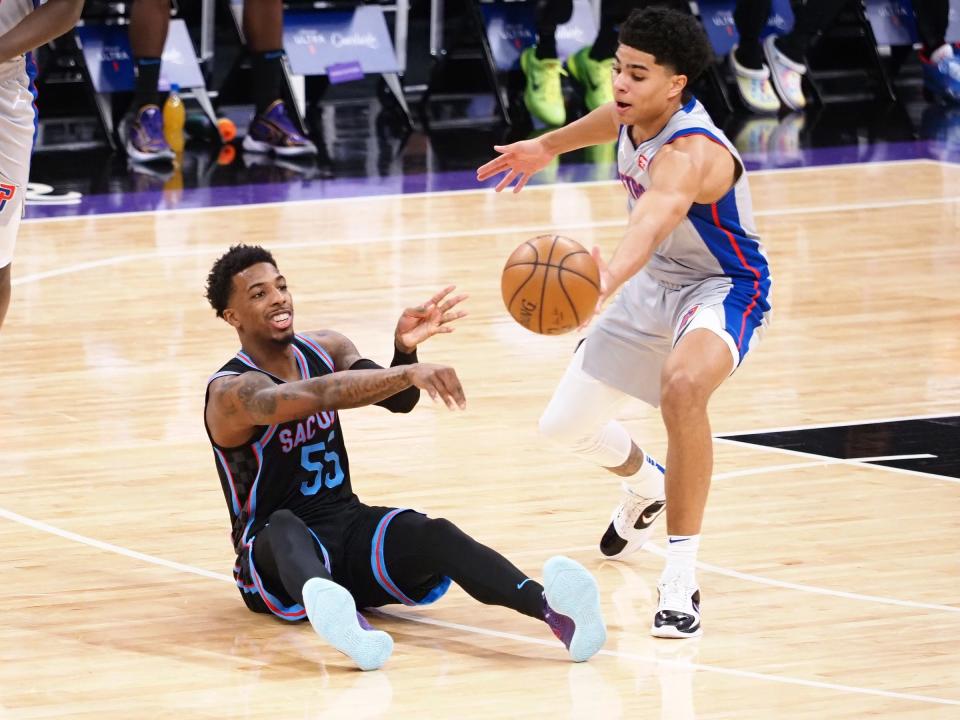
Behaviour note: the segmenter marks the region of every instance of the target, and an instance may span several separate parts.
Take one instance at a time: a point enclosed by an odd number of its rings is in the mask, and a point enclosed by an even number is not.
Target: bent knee
[[[697,409],[705,407],[713,388],[688,370],[684,368],[678,368],[665,373],[661,380],[661,386],[660,401],[663,412],[669,414]]]
[[[268,523],[270,525],[283,527],[287,527],[295,525],[304,525],[302,521],[291,509],[280,509],[275,511],[269,516]]]

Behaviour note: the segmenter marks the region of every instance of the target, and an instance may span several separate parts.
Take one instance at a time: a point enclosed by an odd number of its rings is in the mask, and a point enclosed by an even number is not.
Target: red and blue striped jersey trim
[[[322,361],[327,365],[331,372],[335,372],[335,365],[330,355],[323,349],[321,345],[314,340],[304,335],[295,335],[295,338],[313,350]]]

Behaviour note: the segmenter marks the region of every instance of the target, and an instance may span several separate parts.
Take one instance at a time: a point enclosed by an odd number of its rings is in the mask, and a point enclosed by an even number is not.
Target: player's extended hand
[[[610,272],[608,265],[601,255],[601,250],[597,245],[592,248],[591,254],[598,267],[600,278],[600,291],[594,311],[578,329],[582,330],[588,326],[593,317],[600,313],[605,302],[619,286]]]
[[[466,401],[463,389],[455,371],[452,367],[421,363],[417,363],[408,366],[409,379],[413,385],[426,391],[435,402],[440,397],[450,410],[465,409]]]
[[[497,145],[492,149],[502,154],[477,169],[477,179],[482,182],[503,172],[507,173],[496,186],[496,191],[500,192],[507,187],[516,179],[516,183],[513,188],[514,193],[519,192],[527,183],[531,176],[545,167],[551,162],[555,155],[547,150],[541,142],[535,139],[522,141],[506,145]]]
[[[436,334],[453,332],[454,327],[450,324],[468,315],[466,311],[452,309],[467,298],[466,293],[447,297],[457,286],[451,285],[441,290],[421,305],[404,310],[398,322],[395,333],[395,343],[400,351],[411,352],[421,343]]]

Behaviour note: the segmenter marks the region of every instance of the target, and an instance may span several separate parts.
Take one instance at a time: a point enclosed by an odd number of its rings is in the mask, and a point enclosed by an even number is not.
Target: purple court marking
[[[416,175],[356,178],[352,177],[294,182],[184,189],[164,192],[160,180],[156,191],[127,192],[85,196],[80,203],[73,205],[27,205],[26,217],[30,219],[183,209],[254,205],[266,203],[286,202],[469,190],[495,186],[495,180],[482,185],[478,184],[473,170]],[[743,153],[743,159],[748,170],[807,167],[843,164],[861,164],[918,159],[931,159],[946,162],[960,162],[960,145],[917,141],[901,143],[880,143],[863,146],[847,146],[774,152]],[[616,179],[613,164],[562,164],[554,171],[544,171],[530,184],[573,183]]]

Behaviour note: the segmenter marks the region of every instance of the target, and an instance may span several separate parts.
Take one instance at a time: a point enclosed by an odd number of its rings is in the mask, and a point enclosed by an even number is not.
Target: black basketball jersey
[[[319,412],[309,417],[276,425],[258,426],[247,444],[226,449],[215,443],[207,430],[213,449],[217,469],[232,521],[232,540],[237,553],[265,525],[272,512],[279,509],[290,509],[308,525],[338,511],[346,504],[357,500],[351,488],[348,460],[338,414],[333,410]],[[292,345],[302,379],[334,373],[334,363],[317,341],[302,335],[296,335]],[[209,379],[205,405],[209,400],[209,383],[218,378],[253,371],[261,371],[280,385],[284,381],[257,367],[247,354],[240,351]]]

